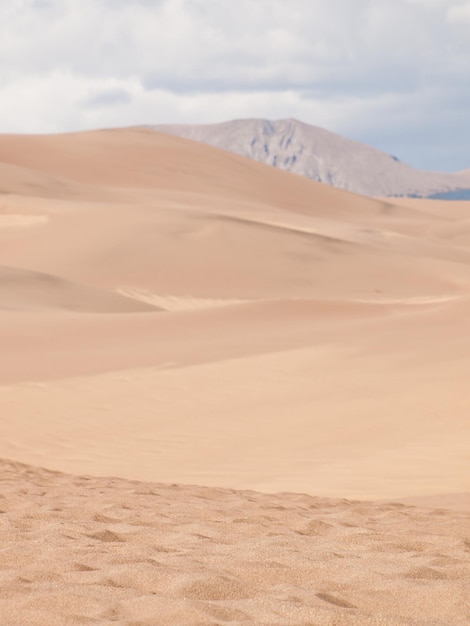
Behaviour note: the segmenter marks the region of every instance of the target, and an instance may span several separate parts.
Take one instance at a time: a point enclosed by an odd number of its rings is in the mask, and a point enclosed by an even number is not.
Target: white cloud
[[[451,6],[448,11],[447,15],[449,22],[457,23],[461,23],[470,22],[470,2],[464,2],[466,3]]]
[[[295,117],[361,138],[373,135],[380,144],[379,127],[385,128],[390,120],[407,128],[417,124],[427,130],[448,125],[450,135],[464,105],[468,112],[466,81],[470,73],[470,37],[464,25],[470,3],[452,0],[290,0],[164,0],[10,0],[0,5],[0,58],[9,60],[0,66],[0,129],[5,131],[44,132],[141,123],[214,121],[246,116]],[[443,100],[438,95],[444,90],[449,96]],[[412,146],[402,145],[412,155]]]

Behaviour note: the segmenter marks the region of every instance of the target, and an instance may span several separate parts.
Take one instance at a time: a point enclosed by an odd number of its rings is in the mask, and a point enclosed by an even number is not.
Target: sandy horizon
[[[470,618],[468,599],[470,522],[470,433],[467,392],[470,363],[470,202],[368,198],[348,193],[210,147],[136,128],[48,136],[0,135],[0,425],[0,472],[7,489],[0,500],[4,527],[0,614],[7,615],[8,625],[56,624],[466,624]],[[152,564],[142,557],[158,541],[165,547]],[[144,492],[154,492],[160,505],[146,501]],[[73,559],[75,570],[62,570]]]

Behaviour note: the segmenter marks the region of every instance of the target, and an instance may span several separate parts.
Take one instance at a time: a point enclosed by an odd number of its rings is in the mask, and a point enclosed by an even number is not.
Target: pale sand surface
[[[185,624],[237,623],[336,624],[468,623],[470,612],[462,589],[469,584],[463,540],[470,541],[470,433],[468,384],[470,368],[470,203],[410,200],[377,200],[349,194],[203,145],[136,129],[53,136],[2,136],[0,146],[0,457],[68,473],[58,475],[5,462],[2,467],[11,514],[0,518],[6,524],[0,562],[5,574],[4,612],[13,625],[68,623]],[[312,496],[262,495],[258,492],[304,492]],[[111,476],[158,485],[82,477]],[[364,504],[313,497],[374,500]],[[159,545],[176,551],[147,555]],[[391,499],[407,503],[402,509],[384,504]],[[47,556],[31,563],[32,549]],[[321,530],[299,534],[309,523]],[[85,560],[91,571],[72,568]],[[113,532],[127,541],[108,541]]]

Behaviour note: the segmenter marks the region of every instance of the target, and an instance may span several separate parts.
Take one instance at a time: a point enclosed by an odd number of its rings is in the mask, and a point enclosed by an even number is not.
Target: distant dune
[[[246,119],[206,125],[158,125],[151,127],[156,130],[219,147],[296,174],[349,191],[370,196],[414,196],[425,197],[439,194],[450,199],[470,199],[470,170],[453,174],[420,171],[405,164],[395,157],[363,144],[311,125],[292,119],[274,121],[259,119]]]
[[[347,192],[214,147],[141,128],[46,136],[0,135],[0,459],[0,506],[2,582],[0,613],[7,626],[81,624],[325,624],[465,624],[468,620],[469,459],[468,376],[470,369],[470,202],[401,198],[371,198]]]
[[[8,310],[28,311],[35,310],[61,310],[91,312],[127,312],[150,311],[156,308],[118,294],[106,292],[101,293],[98,289],[73,283],[55,276],[36,272],[0,267],[0,308]]]

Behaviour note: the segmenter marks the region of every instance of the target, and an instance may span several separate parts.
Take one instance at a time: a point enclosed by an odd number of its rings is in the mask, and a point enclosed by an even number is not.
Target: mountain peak
[[[150,127],[155,130],[212,145],[299,175],[307,177],[348,191],[371,196],[427,196],[457,191],[470,192],[470,170],[458,173],[442,173],[421,171],[405,164],[395,156],[384,153],[372,147],[339,135],[320,127],[311,125],[294,118],[274,120],[251,118],[204,125],[159,125]]]

